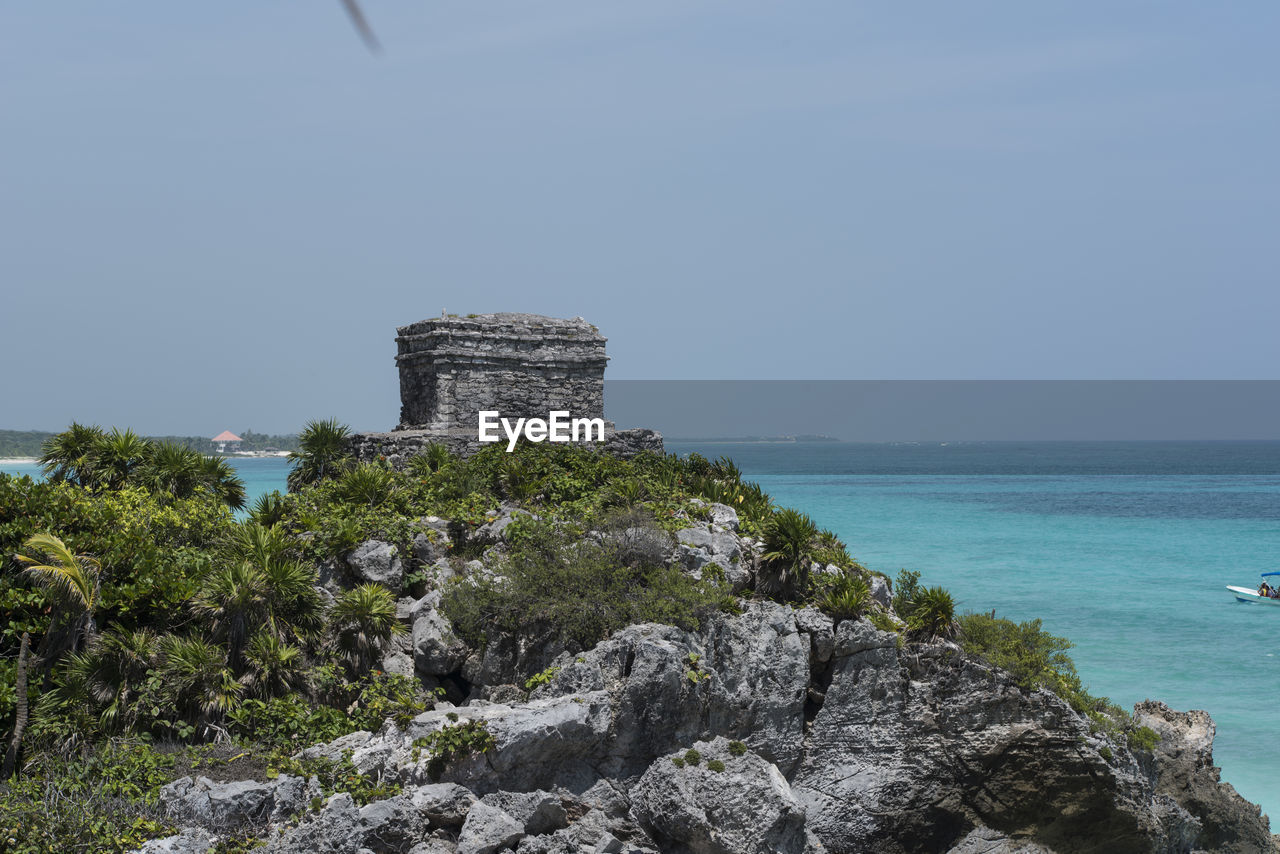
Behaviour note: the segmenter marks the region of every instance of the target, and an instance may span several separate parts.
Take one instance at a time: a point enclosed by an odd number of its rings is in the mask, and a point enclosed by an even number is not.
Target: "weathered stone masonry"
[[[606,363],[605,339],[596,328],[580,318],[562,320],[527,314],[496,314],[471,317],[451,317],[421,321],[399,329],[397,339],[401,397],[400,429],[430,429],[475,428],[478,411],[497,410],[505,417],[546,417],[551,410],[568,410],[572,417],[603,417],[603,380]]]
[[[397,329],[397,357],[401,396],[400,424],[390,433],[357,434],[351,438],[352,451],[361,461],[385,458],[398,467],[429,444],[442,442],[454,453],[469,454],[481,447],[477,438],[478,412],[493,409],[508,418],[546,418],[554,410],[568,411],[571,418],[604,418],[603,379],[608,358],[605,353],[606,338],[580,317],[567,320],[529,314],[499,313],[464,317],[450,316],[420,321]],[[606,421],[605,451],[628,457],[645,450],[663,451],[661,435],[649,429],[618,431]]]

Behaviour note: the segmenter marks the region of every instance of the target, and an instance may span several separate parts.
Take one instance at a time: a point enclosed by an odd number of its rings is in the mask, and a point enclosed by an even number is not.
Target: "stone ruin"
[[[401,402],[400,423],[389,433],[355,434],[350,442],[356,458],[366,461],[384,458],[397,467],[430,443],[443,443],[454,453],[471,454],[483,446],[478,439],[479,411],[495,410],[508,418],[547,418],[550,411],[568,411],[572,418],[604,418],[605,342],[597,328],[579,317],[567,320],[517,312],[462,316],[446,315],[398,328],[396,340]],[[663,452],[661,435],[651,430],[617,430],[606,420],[604,449],[627,457],[646,450]]]

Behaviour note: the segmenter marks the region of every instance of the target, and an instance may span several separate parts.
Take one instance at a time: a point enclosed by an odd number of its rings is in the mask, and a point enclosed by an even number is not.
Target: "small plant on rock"
[[[746,754],[748,749],[746,744],[741,741],[734,740],[729,742],[728,748],[731,755],[735,757],[740,757]]]
[[[525,681],[524,685],[526,697],[539,687],[550,683],[560,671],[560,667],[548,667]]]
[[[684,755],[684,759],[690,766],[696,766],[700,763],[702,758],[700,752],[693,748],[689,748]]]
[[[723,761],[716,759],[707,761],[707,766],[708,770],[718,773],[724,772],[726,767]]]

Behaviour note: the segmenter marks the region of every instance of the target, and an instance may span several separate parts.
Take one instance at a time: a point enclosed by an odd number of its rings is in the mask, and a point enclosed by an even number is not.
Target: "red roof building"
[[[225,430],[211,440],[215,444],[217,453],[238,452],[242,441],[241,437],[234,434],[229,431]]]

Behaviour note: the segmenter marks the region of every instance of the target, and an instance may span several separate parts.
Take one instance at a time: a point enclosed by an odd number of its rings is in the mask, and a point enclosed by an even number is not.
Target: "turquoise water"
[[[1175,708],[1209,710],[1219,727],[1214,756],[1226,780],[1272,815],[1280,815],[1280,668],[1280,609],[1238,604],[1223,588],[1227,584],[1255,585],[1259,572],[1280,568],[1280,443],[1078,443],[923,445],[786,444],[776,445],[672,445],[670,451],[730,456],[780,504],[800,508],[842,537],[862,563],[893,576],[900,567],[921,571],[923,582],[949,587],[962,609],[996,612],[1011,619],[1043,618],[1046,629],[1075,641],[1074,658],[1088,688],[1126,706],[1147,698],[1162,699]],[[233,459],[251,497],[284,486],[287,459]],[[4,470],[36,474],[37,468],[9,466]]]

